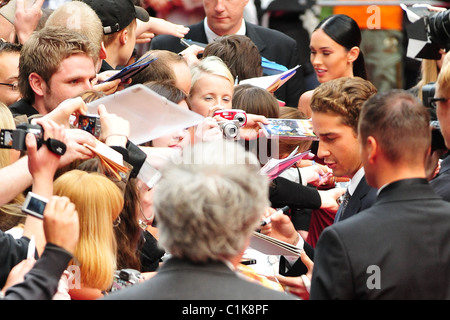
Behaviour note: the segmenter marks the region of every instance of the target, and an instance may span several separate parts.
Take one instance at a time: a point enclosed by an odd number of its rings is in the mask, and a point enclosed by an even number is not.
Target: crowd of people
[[[21,0],[0,2],[0,6],[17,5],[13,22],[0,15],[0,179],[0,285],[2,300],[243,300],[450,299],[450,203],[449,161],[450,137],[450,58],[441,47],[442,60],[432,65],[432,76],[425,66],[433,60],[423,59],[421,77],[412,88],[388,87],[380,75],[385,71],[367,68],[362,42],[371,32],[363,29],[359,20],[337,10],[312,28],[309,57],[303,57],[296,41],[285,33],[247,20],[253,1],[230,0],[176,1],[88,0],[60,1],[50,9],[40,0],[28,7]],[[145,120],[158,134],[138,142],[132,138],[136,123],[109,110],[115,94],[132,93],[133,86],[153,92],[164,105],[170,104],[174,113],[159,121]],[[299,255],[278,254],[275,275],[262,274],[245,259],[256,232],[301,249]],[[315,131],[313,139],[270,139],[261,128],[272,119],[303,120]],[[275,92],[257,82],[270,74],[262,62],[267,60],[288,70],[301,66]],[[271,159],[284,160],[298,152],[306,155],[271,178],[260,171]],[[109,79],[142,58],[149,63],[128,76]],[[194,117],[196,124],[166,131],[181,115]],[[300,62],[309,59],[317,80],[314,89]],[[193,16],[179,23],[172,21],[176,10]],[[433,95],[425,100],[422,87],[433,84]],[[86,129],[91,120],[100,125],[100,132]],[[226,118],[233,111],[243,118]],[[97,99],[96,113],[88,112]],[[119,106],[132,112],[133,104]]]

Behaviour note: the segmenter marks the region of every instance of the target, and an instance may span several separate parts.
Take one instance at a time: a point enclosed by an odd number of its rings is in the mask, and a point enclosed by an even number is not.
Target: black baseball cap
[[[102,22],[103,26],[104,34],[109,34],[117,32],[128,26],[135,18],[145,22],[149,21],[149,14],[144,8],[134,5],[132,0],[81,0],[90,6],[97,14]]]

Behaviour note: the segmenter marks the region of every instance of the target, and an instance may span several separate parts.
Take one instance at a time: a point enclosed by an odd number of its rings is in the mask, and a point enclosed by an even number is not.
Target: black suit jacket
[[[357,187],[354,192],[349,199],[348,204],[344,212],[338,221],[334,221],[336,222],[341,221],[350,217],[365,209],[370,207],[375,201],[377,193],[377,189],[374,188],[368,185],[364,175],[360,181]]]
[[[263,27],[246,22],[246,34],[255,44],[263,57],[269,60],[285,66],[290,69],[300,64],[299,52],[296,41],[290,37],[279,31]],[[299,97],[305,90],[303,70],[300,66],[294,76],[275,92],[276,97],[281,100],[286,102],[287,106],[297,107]],[[180,43],[180,39],[176,37],[168,35],[160,35],[151,40],[151,49],[167,50],[178,53],[186,49]],[[207,44],[207,39],[204,27],[204,20],[200,22],[189,26],[190,31],[184,38]]]
[[[316,247],[310,299],[450,299],[450,204],[439,197],[433,190],[426,179],[415,178],[396,181],[381,189],[376,201],[371,207],[359,213],[353,217],[327,227],[322,233]]]
[[[188,261],[175,258],[169,258],[159,269],[156,275],[144,282],[115,292],[108,295],[103,299],[112,300],[183,300],[295,300],[294,296],[267,288],[259,284],[242,279],[222,262],[210,262],[206,264],[194,264]]]
[[[33,107],[29,101],[22,99],[21,99],[9,106],[9,108],[14,118],[15,117],[22,115],[26,115],[28,117],[39,114],[39,112]]]

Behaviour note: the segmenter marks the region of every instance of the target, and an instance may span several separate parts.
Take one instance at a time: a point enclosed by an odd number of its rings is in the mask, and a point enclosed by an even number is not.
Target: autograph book
[[[309,158],[310,154],[310,150],[297,154],[298,147],[293,151],[292,151],[290,155],[282,159],[278,159],[272,158],[260,169],[260,174],[268,176],[270,180],[272,180],[279,176],[282,172],[294,165],[295,163],[304,158]]]
[[[238,83],[240,84],[248,84],[263,88],[272,93],[274,92],[295,75],[296,71],[300,66],[298,65],[293,68],[279,74],[272,75],[252,78],[243,80]]]
[[[254,249],[268,255],[281,255],[296,256],[300,256],[303,249],[285,242],[263,234],[255,231],[252,236],[249,246]]]
[[[146,55],[132,64],[124,68],[119,72],[104,81],[107,82],[112,81],[117,79],[121,79],[121,82],[124,82],[138,73],[145,69],[151,63],[158,58],[150,59],[149,59],[148,55]]]
[[[105,144],[98,140],[96,140],[96,145],[95,147],[85,144],[85,146],[96,154],[99,158],[101,162],[103,168],[106,172],[120,181],[128,175],[131,169],[124,165],[122,154],[111,148]]]

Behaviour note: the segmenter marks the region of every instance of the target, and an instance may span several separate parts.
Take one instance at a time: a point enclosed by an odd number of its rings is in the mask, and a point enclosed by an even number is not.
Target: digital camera
[[[238,109],[225,109],[223,110],[219,110],[215,111],[214,116],[218,115],[219,116],[227,120],[237,120],[239,124],[240,127],[244,126],[247,122],[247,116],[245,111]]]
[[[218,121],[219,128],[220,128],[223,134],[224,138],[229,139],[237,139],[239,136],[239,129],[240,125],[238,120],[226,120],[222,121]]]
[[[432,151],[439,150],[447,150],[446,143],[445,145],[445,140],[442,134],[439,121],[435,120],[437,121],[431,121],[430,126],[431,124],[432,132],[431,145],[431,149]]]
[[[41,125],[36,125],[25,123],[17,125],[16,129],[0,129],[0,148],[6,148],[19,150],[26,151],[26,147],[25,138],[28,133],[32,133],[36,136],[37,146],[39,149],[43,143],[43,129]]]
[[[99,138],[101,129],[100,121],[100,117],[98,115],[92,114],[90,115],[79,115],[78,125],[78,129],[79,128],[88,132],[95,136],[97,138]]]
[[[435,87],[436,87],[434,82],[430,82],[422,87],[422,102],[428,109],[430,113],[430,117],[431,121],[430,124],[432,129],[432,133],[431,146],[432,151],[439,150],[447,150],[444,139],[442,133],[440,129],[440,124],[437,118],[435,109],[433,109],[430,103],[430,99],[434,97],[435,93]]]
[[[21,209],[24,213],[32,215],[38,218],[43,219],[44,215],[44,212],[48,199],[41,196],[33,193],[34,192],[28,192],[27,196],[24,201]]]
[[[423,10],[423,9],[411,7],[406,10],[418,10],[417,15],[422,18],[412,20],[411,23],[406,25],[405,29],[406,29],[409,40],[416,40],[414,41],[410,41],[408,46],[412,46],[413,50],[407,50],[407,56],[413,58],[432,59],[437,60],[441,59],[440,49],[450,50],[450,10],[435,12],[428,9]]]
[[[133,269],[130,268],[126,269],[116,270],[115,272],[113,284],[111,288],[111,292],[117,291],[126,287],[134,285],[141,281],[143,277],[140,271]]]

